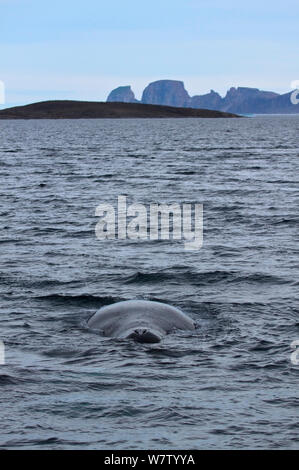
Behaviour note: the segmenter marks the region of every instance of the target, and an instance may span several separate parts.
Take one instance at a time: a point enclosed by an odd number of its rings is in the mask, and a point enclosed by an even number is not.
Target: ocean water
[[[0,251],[1,339],[5,345],[5,365],[0,365],[0,449],[298,449],[298,366],[291,362],[291,342],[299,339],[298,296],[299,116],[268,116],[244,119],[102,120],[0,121],[1,215]],[[95,235],[95,207],[104,202],[116,205],[118,195],[127,195],[128,203],[173,202],[203,203],[204,209],[204,244],[200,251],[185,251],[183,241],[98,240]],[[106,338],[86,329],[86,320],[100,307],[116,301],[136,298],[162,301],[179,307],[196,321],[198,328],[191,332],[174,332],[158,344],[136,344],[132,341]]]

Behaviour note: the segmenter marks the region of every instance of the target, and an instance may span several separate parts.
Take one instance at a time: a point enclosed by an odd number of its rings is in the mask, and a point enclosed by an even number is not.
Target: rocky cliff
[[[196,108],[206,109],[217,110],[222,106],[222,101],[223,101],[221,97],[218,93],[211,89],[210,93],[203,95],[197,95],[192,97],[191,100],[191,107]]]
[[[195,96],[191,98],[192,107],[196,108],[220,110],[228,112],[234,112],[244,114],[248,114],[260,112],[259,110],[264,110],[269,108],[270,101],[280,96],[276,93],[272,92],[264,91],[254,88],[240,87],[236,88],[232,87],[227,93],[225,97],[223,98],[217,93],[212,90],[209,94],[199,96]]]
[[[142,103],[147,104],[156,104],[168,106],[182,107],[186,107],[190,106],[190,98],[187,92],[184,87],[184,83],[180,81],[172,80],[160,80],[149,84],[145,89],[142,96]]]
[[[227,93],[225,97],[222,101],[221,110],[231,111],[231,109],[240,110],[237,112],[246,113],[255,113],[258,105],[262,103],[266,106],[268,100],[275,98],[280,95],[273,92],[263,91],[255,88],[241,87],[236,88],[232,87]]]
[[[223,98],[216,92],[212,90],[208,94],[190,97],[184,86],[184,82],[173,80],[160,80],[151,83],[146,87],[143,93],[141,102],[145,104],[154,104],[178,107],[191,107],[197,109],[205,109],[216,110],[233,113],[244,114],[282,113],[291,114],[299,113],[299,104],[295,105],[291,103],[290,97],[291,93],[287,93],[282,95],[269,91],[263,91],[256,88],[242,87],[235,88],[231,87]],[[129,87],[120,87],[112,91],[108,97],[107,101],[132,102],[137,102],[131,88]]]
[[[131,86],[121,86],[117,88],[113,90],[112,90],[107,99],[107,102],[117,102],[134,103],[138,102],[135,98],[135,96],[132,90],[131,91]]]

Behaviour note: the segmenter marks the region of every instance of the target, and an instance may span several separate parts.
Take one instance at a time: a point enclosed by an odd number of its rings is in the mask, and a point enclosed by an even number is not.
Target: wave
[[[207,271],[199,273],[192,271],[180,272],[172,273],[164,271],[146,273],[138,271],[124,280],[124,284],[147,284],[164,282],[168,282],[171,284],[180,284],[184,283],[199,286],[205,286],[209,284],[225,282],[232,282],[236,283],[240,282],[281,284],[289,282],[286,279],[273,275],[262,273],[244,273],[236,271],[231,271],[215,270],[213,271]]]
[[[99,307],[124,300],[120,298],[111,296],[96,296],[89,294],[70,295],[58,294],[48,294],[50,295],[39,296],[35,297],[36,300],[43,301],[56,304],[61,304],[66,305],[64,304],[72,305],[88,307]]]
[[[15,377],[13,377],[7,374],[0,374],[0,386],[9,385],[16,385],[23,382],[23,380]]]

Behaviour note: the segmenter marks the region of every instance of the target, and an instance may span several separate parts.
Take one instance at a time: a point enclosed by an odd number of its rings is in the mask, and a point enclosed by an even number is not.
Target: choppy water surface
[[[299,338],[298,293],[299,117],[279,117],[236,119],[4,121],[0,121],[1,303],[1,338],[6,344],[6,365],[0,367],[0,447],[30,449],[127,449],[298,448],[298,367],[290,362],[290,343]],[[128,195],[128,202],[195,202],[204,204],[204,246],[199,252],[186,252],[181,241],[98,241],[93,233],[98,219],[94,215],[96,206],[104,201],[116,205],[117,195]],[[178,307],[195,319],[199,327],[195,332],[178,332],[165,338],[161,344],[145,345],[102,337],[86,329],[84,321],[101,306],[116,301],[135,298],[158,300]]]

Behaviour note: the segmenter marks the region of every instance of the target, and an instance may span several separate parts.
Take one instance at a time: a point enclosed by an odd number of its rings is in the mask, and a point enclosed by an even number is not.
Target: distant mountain
[[[271,98],[266,101],[261,101],[256,103],[255,108],[255,113],[260,114],[295,114],[299,113],[299,104],[295,105],[291,104],[291,96],[293,92],[291,92],[281,95],[276,95],[275,97]]]
[[[107,102],[117,102],[134,103],[138,102],[135,98],[135,96],[132,90],[131,91],[131,86],[120,86],[112,91],[109,95],[107,99]]]
[[[131,118],[187,118],[191,117],[196,118],[231,118],[240,117],[234,114],[216,111],[178,107],[154,105],[137,103],[105,102],[64,101],[60,100],[58,101],[50,101],[34,103],[29,105],[9,108],[0,111],[0,119],[70,119]]]
[[[197,109],[207,109],[242,114],[275,114],[279,113],[292,114],[299,113],[299,105],[292,104],[290,98],[291,92],[283,95],[269,91],[263,91],[256,88],[242,87],[235,88],[233,87],[228,91],[223,99],[216,91],[212,90],[207,94],[190,97],[184,86],[183,81],[169,80],[160,80],[150,83],[145,89],[142,96],[141,103],[148,104],[153,104],[178,107],[189,107]],[[106,101],[113,101],[128,102],[128,99],[135,99],[134,93],[132,92],[131,87],[119,87],[111,92]]]
[[[141,102],[147,104],[154,104],[170,106],[181,107],[190,107],[190,98],[187,92],[184,87],[184,83],[180,81],[170,80],[161,80],[149,84],[145,89],[142,96]]]
[[[221,106],[222,110],[230,111],[232,109],[238,109],[242,113],[255,113],[257,108],[262,105],[267,108],[268,100],[275,98],[280,95],[276,94],[278,93],[264,91],[254,88],[240,87],[236,88],[232,87],[227,93],[225,97],[223,98]]]
[[[220,95],[216,92],[212,89],[209,94],[194,96],[190,99],[191,103],[190,102],[191,107],[196,108],[210,109],[217,110],[221,108],[222,104],[222,99]]]

